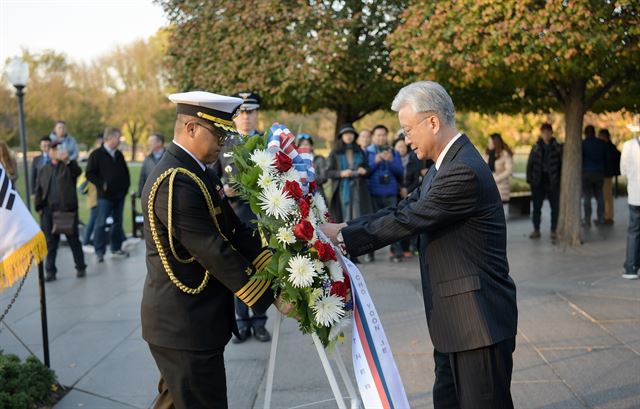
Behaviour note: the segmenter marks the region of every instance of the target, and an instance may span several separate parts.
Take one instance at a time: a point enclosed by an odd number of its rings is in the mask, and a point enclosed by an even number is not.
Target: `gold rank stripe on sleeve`
[[[272,281],[268,280],[260,280],[261,282],[260,286],[254,290],[254,294],[253,297],[247,299],[246,304],[250,307],[254,305],[257,301],[265,292],[269,287]]]
[[[267,249],[266,249],[258,255],[254,260],[252,264],[256,270],[257,271],[262,271],[266,265],[271,261],[272,255],[271,251]]]
[[[269,287],[271,282],[270,280],[262,280],[258,279],[256,280],[250,280],[243,288],[236,292],[236,296],[242,301],[249,306],[252,306],[264,293]]]

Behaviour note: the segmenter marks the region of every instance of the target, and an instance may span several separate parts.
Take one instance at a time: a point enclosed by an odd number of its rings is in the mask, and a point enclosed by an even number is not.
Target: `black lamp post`
[[[25,199],[28,210],[31,211],[29,173],[27,158],[27,150],[25,126],[23,105],[24,89],[28,83],[29,73],[28,65],[20,57],[14,57],[10,63],[7,70],[7,75],[9,80],[16,89],[16,95],[18,100],[19,122],[19,128],[21,144],[23,156],[24,171],[25,191]],[[47,367],[50,367],[47,315],[46,308],[46,295],[44,283],[44,271],[42,261],[38,265],[38,270],[40,297],[42,331],[44,362]]]
[[[20,57],[16,57],[11,60],[7,70],[8,79],[16,89],[16,94],[18,101],[19,123],[20,140],[23,154],[25,189],[26,195],[25,199],[28,210],[31,210],[30,203],[30,189],[28,175],[27,152],[24,117],[23,105],[24,89],[28,83],[29,71],[28,66]]]

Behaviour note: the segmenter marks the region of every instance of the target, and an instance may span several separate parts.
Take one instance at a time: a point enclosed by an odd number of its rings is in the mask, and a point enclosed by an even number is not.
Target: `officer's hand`
[[[358,167],[357,171],[358,175],[365,176],[367,172],[365,168],[361,167]]]
[[[233,197],[237,196],[237,193],[235,189],[229,185],[225,183],[224,187],[224,191],[226,196],[229,197]]]
[[[274,303],[277,309],[284,315],[288,315],[290,311],[291,311],[293,307],[293,303],[285,303],[282,298],[282,296],[280,293],[274,302]]]

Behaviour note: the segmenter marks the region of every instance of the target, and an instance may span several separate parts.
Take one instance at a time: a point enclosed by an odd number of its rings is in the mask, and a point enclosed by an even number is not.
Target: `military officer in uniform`
[[[246,138],[261,133],[256,130],[261,99],[257,93],[246,91],[231,95],[234,97],[241,98],[243,102],[240,106],[238,114],[233,120],[238,134],[229,136],[221,150],[218,161],[214,164],[214,168],[222,180],[225,193],[231,206],[241,221],[250,226],[254,226],[253,222],[256,218],[248,203],[239,197],[233,186],[233,181],[237,173],[237,169],[233,161],[233,150],[236,145],[244,143]],[[265,327],[267,317],[265,313],[255,309],[250,314],[250,308],[236,297],[235,306],[238,334],[232,339],[232,343],[242,343],[250,337],[252,330],[255,338],[262,342],[267,342],[272,338]]]
[[[170,95],[169,99],[178,105],[174,132],[174,140],[151,173],[142,191],[146,252],[147,273],[141,306],[142,334],[148,344],[161,374],[156,408],[227,408],[226,383],[223,353],[232,333],[236,331],[233,295],[257,311],[263,312],[275,301],[270,281],[251,278],[269,263],[271,251],[262,248],[259,236],[236,216],[226,197],[220,180],[212,169],[206,167],[217,159],[228,133],[234,130],[232,119],[241,103],[241,99],[198,91]]]

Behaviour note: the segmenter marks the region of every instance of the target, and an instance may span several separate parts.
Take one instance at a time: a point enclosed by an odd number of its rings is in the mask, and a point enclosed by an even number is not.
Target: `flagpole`
[[[23,99],[24,93],[23,91],[24,85],[14,85],[16,89],[16,94],[18,101],[19,123],[20,138],[22,147],[24,168],[25,191],[26,193],[25,201],[28,209],[31,213],[31,204],[28,167],[27,158],[27,150],[25,126],[23,106]],[[41,316],[44,363],[47,367],[50,367],[47,314],[46,303],[46,297],[43,262],[38,262],[38,273],[40,300]]]

